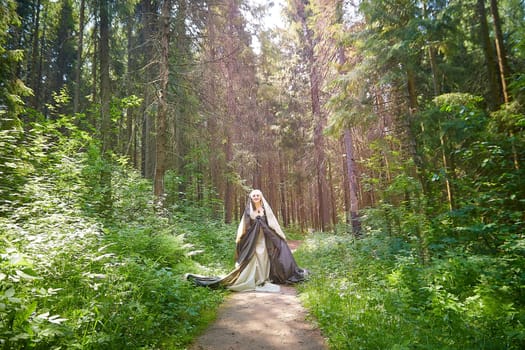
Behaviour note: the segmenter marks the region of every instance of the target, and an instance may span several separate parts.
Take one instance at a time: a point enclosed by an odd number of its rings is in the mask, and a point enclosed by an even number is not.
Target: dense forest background
[[[525,3],[521,0],[406,1],[402,0],[288,0],[280,3],[239,0],[137,0],[122,2],[107,0],[0,0],[0,348],[182,348],[208,319],[223,294],[194,289],[176,277],[191,268],[207,265],[216,273],[231,265],[231,233],[251,188],[261,188],[286,230],[307,241],[298,257],[316,273],[302,288],[307,303],[334,348],[455,348],[518,349],[525,345],[525,239],[524,235],[525,207]],[[265,17],[270,8],[282,5],[283,26],[268,26]],[[157,334],[168,328],[171,336]]]

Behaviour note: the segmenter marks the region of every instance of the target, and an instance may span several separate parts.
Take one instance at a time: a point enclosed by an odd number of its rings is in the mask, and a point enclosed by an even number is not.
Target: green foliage
[[[363,179],[364,188],[374,191],[377,196],[376,206],[362,210],[363,239],[357,240],[347,236],[315,235],[299,251],[300,264],[313,270],[312,279],[301,287],[305,303],[315,316],[334,349],[519,349],[525,347],[525,306],[522,289],[525,284],[524,234],[525,190],[523,167],[524,142],[523,109],[518,102],[506,105],[500,110],[491,114],[485,111],[482,100],[472,94],[441,94],[419,117],[418,151],[423,161],[418,176],[414,176],[412,161],[404,161],[393,138],[373,143],[374,154],[363,164],[376,176]],[[447,181],[452,198],[447,197]]]
[[[310,308],[334,349],[503,349],[519,349],[525,347],[525,307],[523,295],[525,281],[524,236],[525,189],[523,169],[524,151],[523,107],[516,101],[491,114],[484,109],[482,98],[469,94],[455,93],[438,96],[419,116],[413,133],[417,136],[418,155],[423,160],[417,175],[412,160],[404,160],[400,141],[389,136],[372,144],[373,155],[362,163],[371,175],[360,179],[364,189],[377,195],[374,207],[362,210],[363,239],[355,241],[353,237],[318,235],[309,240],[299,251],[300,264],[313,270],[313,278],[301,287],[305,304]]]
[[[436,108],[430,107],[423,116],[422,121],[430,132],[425,138],[421,138],[422,149],[427,161],[426,167],[432,176],[432,180],[428,184],[429,191],[436,200],[443,195],[445,186],[444,180],[448,179],[453,197],[452,210],[448,213],[444,210],[434,211],[436,233],[442,232],[433,238],[446,240],[453,238],[458,241],[468,242],[469,248],[475,251],[497,251],[504,242],[508,242],[516,234],[520,237],[522,233],[519,228],[523,222],[522,212],[525,208],[525,196],[522,170],[524,143],[522,122],[524,110],[515,102],[490,115],[482,109],[479,98],[465,94],[447,94],[435,98]],[[446,170],[439,157],[446,157],[448,164]],[[440,135],[439,139],[427,137],[434,134]]]
[[[31,94],[31,92],[15,74],[15,68],[24,58],[24,50],[14,49],[8,44],[13,31],[17,30],[21,23],[19,17],[16,12],[17,2],[10,0],[2,0],[0,8],[0,83],[0,130],[6,130],[16,125],[19,113],[23,110],[23,105],[22,98]]]
[[[3,214],[0,221],[0,349],[37,349],[66,348],[71,349],[152,348],[181,349],[194,338],[195,334],[213,318],[215,309],[222,299],[223,293],[193,286],[182,277],[187,272],[203,272],[192,259],[192,249],[183,233],[196,235],[194,229],[219,235],[227,230],[212,222],[204,223],[194,216],[178,215],[173,221],[171,213],[159,217],[154,210],[150,184],[117,158],[112,164],[113,192],[112,217],[101,222],[96,208],[98,168],[109,165],[101,162],[97,147],[65,117],[50,121],[40,120],[26,127],[24,142],[18,142],[16,147],[8,148],[15,163],[9,179],[18,185],[3,193]],[[216,242],[203,240],[202,248],[221,256],[220,247],[205,246]],[[4,133],[1,141],[8,145],[10,133]]]
[[[357,241],[351,237],[320,234],[313,236],[299,249],[297,257],[303,266],[308,266],[313,272],[311,279],[300,287],[303,301],[316,318],[332,349],[521,349],[525,343],[525,310],[519,294],[524,281],[522,272],[525,259],[515,256],[510,260],[481,255],[465,255],[458,251],[452,251],[442,259],[436,259],[424,266],[419,263],[418,254],[410,248],[410,244],[399,238],[386,236],[379,231]],[[506,274],[514,274],[514,282],[505,277]]]
[[[227,225],[215,220],[206,219],[201,210],[196,208],[186,208],[185,213],[179,213],[176,218],[177,221],[182,220],[188,222],[183,233],[187,241],[192,243],[187,247],[191,249],[190,254],[195,262],[201,265],[201,269],[207,270],[207,274],[218,275],[223,275],[234,267],[235,239],[237,228],[235,225]]]

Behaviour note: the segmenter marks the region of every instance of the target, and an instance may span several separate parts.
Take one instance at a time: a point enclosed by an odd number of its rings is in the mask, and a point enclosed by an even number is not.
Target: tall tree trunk
[[[126,96],[129,96],[132,92],[132,78],[131,73],[134,66],[134,61],[132,53],[133,47],[133,35],[132,26],[133,16],[128,16],[126,21],[127,43],[127,50],[126,54],[127,58],[127,63],[124,86]],[[136,155],[134,154],[135,138],[134,140],[135,132],[135,114],[132,109],[129,109],[126,114],[126,123],[124,139],[124,147],[122,151],[132,161],[135,168],[136,168]]]
[[[111,127],[110,104],[110,90],[109,61],[109,17],[107,0],[100,0],[100,39],[99,48],[100,70],[100,84],[101,106],[101,123],[102,145],[102,149],[105,154],[111,150]]]
[[[499,71],[500,75],[501,90],[505,104],[510,102],[510,96],[508,90],[507,80],[510,75],[510,71],[508,65],[507,57],[499,13],[497,0],[490,0],[490,5],[493,22],[495,37]],[[520,169],[518,153],[515,146],[514,141],[512,143],[513,162],[516,170]],[[512,139],[515,139],[513,134],[511,131],[510,135]]]
[[[242,17],[240,9],[240,2],[236,0],[229,0],[225,2],[226,8],[226,22],[221,25],[224,32],[225,36],[218,35],[224,40],[223,47],[228,56],[224,58],[223,70],[226,80],[225,94],[226,99],[225,122],[225,146],[226,164],[227,168],[224,179],[225,188],[224,197],[225,223],[232,223],[233,205],[233,201],[235,190],[235,186],[234,179],[235,171],[233,163],[234,151],[233,147],[235,143],[242,139],[240,135],[241,131],[236,124],[242,121],[242,107],[244,102],[241,100],[242,92],[242,79],[240,75],[243,71],[242,61],[243,47],[243,43],[240,38],[243,34]]]
[[[351,223],[352,233],[356,236],[360,235],[361,227],[359,216],[358,198],[357,194],[358,188],[357,184],[356,171],[353,147],[353,140],[351,132],[349,129],[345,129],[344,134],[345,155],[346,163],[346,172],[348,180],[350,199],[350,205],[347,211],[347,223]]]
[[[416,139],[412,131],[413,117],[416,112],[417,112],[418,108],[415,71],[411,68],[407,68],[408,106],[408,113],[404,131],[407,137],[407,142],[408,152],[414,162],[416,169],[415,169],[424,193],[426,193],[426,181],[425,177],[422,173],[424,169],[421,159],[417,152],[417,148]]]
[[[171,0],[164,0],[162,4],[160,20],[160,45],[159,80],[160,88],[158,92],[158,111],[156,127],[156,159],[154,179],[154,194],[158,205],[162,205],[164,194],[164,177],[166,169],[166,138],[168,106],[167,102],[169,73],[169,44],[170,24]]]
[[[507,61],[506,52],[501,25],[501,22],[499,14],[497,0],[490,0],[490,7],[493,20],[494,31],[495,35],[496,49],[497,53],[499,70],[502,94],[504,98],[504,102],[507,103],[510,101],[507,84],[507,79],[509,76],[509,70]]]
[[[453,193],[450,178],[453,173],[449,168],[450,166],[447,155],[448,153],[448,149],[445,142],[445,136],[442,130],[441,124],[439,124],[441,149],[442,155],[443,167],[445,175],[445,182],[448,204],[450,212],[454,209]]]
[[[297,16],[301,24],[305,43],[305,56],[309,70],[310,92],[311,104],[314,126],[314,132],[313,136],[315,165],[317,184],[317,195],[318,211],[319,227],[323,231],[327,231],[331,228],[330,221],[330,215],[329,190],[327,182],[325,144],[323,133],[325,122],[321,109],[320,92],[320,76],[316,62],[314,52],[314,43],[312,30],[308,26],[305,6],[309,3],[307,0],[296,0],[296,4]]]
[[[141,137],[142,148],[141,163],[142,174],[145,178],[154,179],[156,153],[155,124],[155,98],[152,83],[158,73],[153,70],[156,65],[152,64],[156,60],[154,56],[155,49],[153,44],[154,38],[154,34],[158,32],[157,27],[157,2],[154,0],[142,0],[141,5],[143,9],[144,22],[143,25],[143,43],[145,48],[144,57],[145,62],[144,75],[144,108],[142,118],[142,133]]]
[[[233,157],[233,141],[232,136],[233,132],[229,126],[227,131],[225,129],[225,139],[224,150],[226,158],[226,172],[223,177],[224,181],[224,219],[226,224],[232,223],[233,205],[233,190],[234,190],[232,181],[233,173],[232,163]],[[233,67],[228,67],[227,70],[228,81],[227,94],[227,112],[229,116],[236,116],[237,111],[235,104],[235,92],[232,85],[233,83],[231,78],[233,71],[230,69]],[[231,124],[231,120],[226,122]]]
[[[280,151],[278,156],[279,162],[279,190],[281,209],[281,213],[283,226],[289,226],[290,222],[287,197],[286,194],[286,187],[285,183],[286,179],[285,173],[285,169],[286,163],[285,165],[284,157]]]
[[[79,24],[78,39],[77,60],[75,72],[74,100],[73,101],[73,113],[79,113],[80,89],[81,79],[83,52],[83,42],[84,28],[85,6],[85,0],[81,0],[79,12]]]
[[[428,49],[428,53],[432,74],[434,93],[434,95],[437,96],[441,94],[441,88],[440,79],[439,74],[440,76],[439,69],[437,63],[436,53],[436,49],[432,43],[430,43]]]
[[[480,32],[481,44],[484,52],[486,63],[490,96],[488,100],[490,109],[495,110],[502,102],[499,92],[502,90],[499,88],[500,84],[498,80],[497,61],[490,36],[487,20],[485,6],[485,0],[477,0],[477,10],[480,23]]]
[[[38,108],[39,104],[40,95],[41,79],[41,64],[39,51],[40,35],[40,20],[41,4],[41,0],[38,0],[35,8],[32,38],[31,66],[31,75],[30,77],[31,87],[33,90],[33,96],[31,99],[31,106],[36,109]]]
[[[168,164],[173,164],[172,166],[184,179],[190,179],[195,176],[189,172],[186,166],[186,160],[185,155],[189,153],[190,144],[185,136],[186,130],[183,126],[185,117],[187,112],[181,111],[181,108],[176,108],[173,114],[173,121],[169,123],[171,131],[170,136],[176,142],[171,142],[172,147],[167,153],[173,155],[168,160]],[[178,62],[185,62],[188,49],[187,27],[186,22],[188,17],[187,8],[187,0],[177,0],[177,7],[176,16],[174,20],[174,26],[173,41],[175,48],[175,55],[174,59]],[[178,188],[179,197],[183,200],[183,196],[187,194],[189,181],[180,181]],[[177,97],[180,90],[176,88],[175,95],[175,104],[185,104],[187,99]],[[178,72],[181,68],[174,69],[176,84],[178,86],[182,74]],[[189,188],[195,189],[194,186]]]
[[[40,37],[38,62],[36,88],[35,94],[36,98],[36,109],[43,110],[44,115],[47,115],[48,105],[49,100],[48,97],[49,84],[43,82],[43,77],[51,76],[49,71],[50,65],[46,63],[51,61],[48,45],[48,6],[43,6],[43,18],[40,22],[42,23],[42,32]]]
[[[429,38],[428,45],[428,57],[431,69],[434,92],[434,96],[439,96],[441,89],[439,75],[439,71],[437,63],[436,52],[437,51],[431,38]],[[423,4],[423,16],[428,20],[430,16],[428,14],[428,7],[426,1]]]
[[[233,187],[231,179],[232,174],[231,163],[233,156],[232,141],[228,130],[227,133],[225,147],[226,161],[227,165],[226,167],[227,171],[225,181],[224,204],[224,219],[226,224],[232,223],[233,203]]]
[[[345,180],[344,182],[347,187],[344,194],[349,193],[345,197],[346,219],[347,225],[351,225],[352,233],[356,236],[360,235],[361,228],[358,210],[359,210],[357,193],[358,191],[354,153],[354,144],[351,131],[347,126],[344,131],[344,150],[345,166],[343,171]],[[340,74],[345,73],[343,68],[347,61],[345,54],[344,47],[340,46],[338,49],[338,54],[337,58],[340,69]],[[344,0],[338,0],[336,6],[336,23],[343,24],[343,10]]]
[[[100,70],[100,85],[101,107],[101,125],[102,147],[102,155],[107,162],[101,171],[101,186],[103,190],[102,206],[101,208],[104,214],[108,214],[112,206],[112,196],[111,173],[109,166],[110,158],[112,130],[111,126],[110,103],[109,48],[109,30],[110,26],[109,21],[108,5],[107,0],[100,0],[100,42],[99,46]]]
[[[329,193],[329,200],[331,208],[330,213],[331,211],[331,227],[335,229],[337,225],[338,221],[337,220],[337,207],[335,189],[333,177],[333,169],[332,165],[330,161],[328,161],[328,183],[330,192]]]
[[[92,36],[93,46],[93,54],[92,59],[93,57],[92,68],[92,80],[93,84],[92,89],[92,100],[94,103],[98,102],[98,83],[99,53],[99,47],[98,34],[100,27],[99,20],[98,22],[95,18]],[[95,125],[95,122],[92,123]]]
[[[341,157],[342,163],[341,168],[343,169],[342,174],[343,179],[342,180],[343,195],[345,212],[345,216],[346,232],[351,234],[351,228],[350,205],[350,187],[347,167],[346,156],[347,158],[345,147],[344,135],[340,140],[340,151],[343,157]]]

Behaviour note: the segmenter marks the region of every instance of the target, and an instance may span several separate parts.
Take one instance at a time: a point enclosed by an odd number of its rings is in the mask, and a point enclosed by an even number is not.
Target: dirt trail
[[[189,349],[194,350],[248,350],[263,349],[308,350],[324,350],[328,348],[318,328],[311,322],[307,320],[307,313],[300,303],[295,288],[288,286],[281,286],[281,291],[277,293],[254,292],[232,293],[220,308],[216,320],[195,342]],[[293,250],[299,242],[290,241],[289,245]]]

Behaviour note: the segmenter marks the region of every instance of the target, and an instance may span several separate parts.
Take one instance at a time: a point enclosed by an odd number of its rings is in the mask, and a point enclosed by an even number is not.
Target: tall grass
[[[297,253],[297,257],[302,265],[312,270],[312,278],[300,286],[302,299],[317,321],[327,338],[332,349],[522,349],[525,344],[525,312],[522,300],[517,299],[515,292],[519,287],[498,279],[505,269],[513,269],[512,265],[491,257],[476,255],[464,255],[459,252],[450,252],[447,257],[434,260],[427,265],[421,265],[418,261],[417,253],[410,250],[408,245],[397,238],[378,234],[371,234],[357,241],[348,236],[317,234],[307,240]],[[514,269],[519,269],[520,263],[513,261]]]
[[[223,292],[194,287],[182,278],[185,272],[203,272],[193,253],[197,249],[189,243],[188,236],[199,237],[201,232],[216,237],[231,235],[228,227],[167,212],[160,216],[154,211],[150,184],[125,166],[116,166],[113,171],[114,197],[112,219],[102,220],[90,212],[90,187],[86,186],[86,181],[92,174],[89,169],[91,163],[84,158],[64,157],[44,169],[38,169],[24,182],[19,195],[27,200],[5,205],[4,212],[9,214],[0,218],[0,349],[183,349],[207,323],[215,317],[215,311],[224,296]],[[221,253],[215,245],[217,238],[212,241],[202,240],[199,248],[205,252],[199,258],[204,265]],[[220,272],[227,268],[216,264],[216,270]]]

